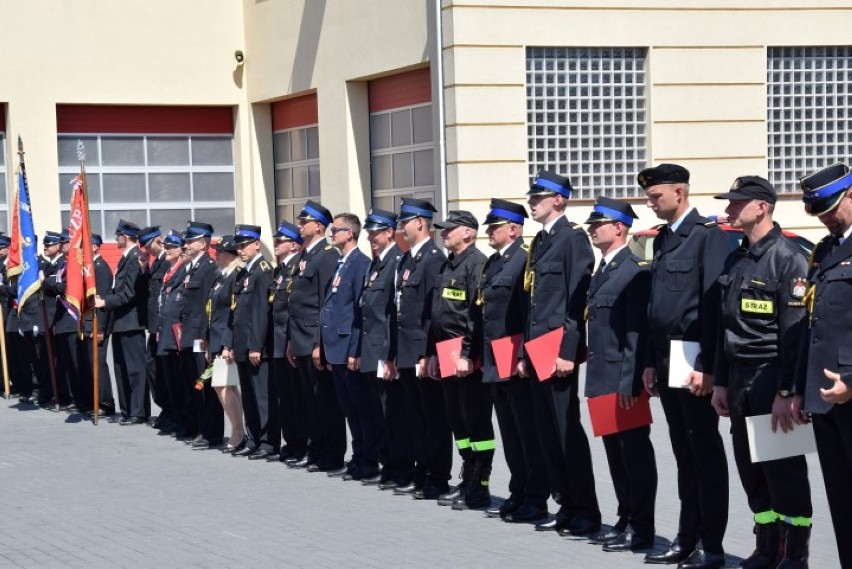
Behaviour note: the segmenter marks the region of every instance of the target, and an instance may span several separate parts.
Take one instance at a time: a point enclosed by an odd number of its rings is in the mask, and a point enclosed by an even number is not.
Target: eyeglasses
[[[351,229],[346,227],[334,227],[334,226],[330,228],[332,234],[336,235],[337,233],[345,231],[351,231]]]

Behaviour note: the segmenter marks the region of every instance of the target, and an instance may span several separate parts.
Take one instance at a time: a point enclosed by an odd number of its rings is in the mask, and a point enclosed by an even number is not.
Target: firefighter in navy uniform
[[[647,306],[650,289],[650,263],[635,256],[627,246],[629,230],[637,216],[628,203],[601,196],[597,200],[586,223],[591,242],[602,254],[601,262],[592,277],[588,293],[588,353],[585,397],[592,398],[616,393],[620,408],[630,409],[643,391],[642,377],[647,325]],[[591,543],[601,544],[604,552],[635,551],[653,547],[655,536],[654,515],[657,486],[657,474],[654,451],[650,438],[650,425],[602,436],[608,464],[618,504],[618,521],[611,530],[604,530],[590,537]]]
[[[439,282],[432,301],[432,316],[427,348],[430,354],[427,371],[432,379],[440,381],[443,391],[446,412],[459,454],[462,458],[461,483],[438,499],[439,505],[451,505],[454,509],[487,508],[491,503],[489,484],[495,446],[491,417],[492,409],[489,387],[482,382],[482,372],[477,364],[481,361],[480,347],[475,336],[475,322],[478,318],[477,292],[486,256],[474,246],[479,225],[472,212],[461,210],[448,211],[447,220],[433,225],[439,231],[449,255],[440,271]],[[461,349],[452,374],[442,379],[435,343],[461,337]]]
[[[24,350],[21,344],[21,336],[18,332],[17,297],[17,278],[8,279],[7,274],[7,263],[11,237],[0,232],[0,300],[2,304],[6,341],[7,361],[12,393],[18,395],[20,404],[29,404],[32,400],[32,375],[25,367],[22,361]],[[15,353],[15,357],[8,356]]]
[[[782,555],[795,553],[785,543],[788,527],[810,527],[812,510],[807,464],[804,455],[756,463],[751,463],[745,417],[772,414],[778,428],[786,432],[794,428],[793,409],[794,388],[797,351],[805,323],[804,295],[805,291],[806,257],[799,246],[782,235],[780,227],[771,220],[777,198],[775,190],[767,180],[754,175],[736,178],[729,192],[715,197],[730,200],[726,210],[730,226],[744,230],[745,237],[740,247],[729,255],[721,278],[721,328],[716,355],[713,404],[719,416],[730,416],[735,462],[755,520],[756,550],[741,565],[748,569],[776,568],[782,561]],[[796,568],[806,561],[807,556],[796,555]]]
[[[392,489],[396,495],[417,495],[421,498],[436,499],[450,489],[448,484],[452,463],[452,434],[447,420],[441,384],[428,377],[426,368],[427,336],[431,323],[434,292],[438,286],[439,272],[446,258],[435,246],[430,236],[431,224],[435,209],[428,201],[411,198],[402,198],[397,225],[409,247],[398,263],[395,278],[397,317],[397,344],[396,359],[391,363],[398,372],[405,399],[408,428],[406,432],[409,445],[414,449],[415,463],[410,484]]]
[[[819,218],[830,234],[818,243],[812,255],[807,277],[808,290],[804,300],[809,313],[808,328],[799,347],[796,393],[804,395],[804,412],[809,413],[813,421],[814,432],[838,549],[840,565],[845,568],[852,567],[852,402],[852,320],[849,316],[849,308],[852,302],[852,174],[846,164],[839,163],[806,176],[800,180],[804,192],[803,199],[806,212]],[[808,555],[809,528],[795,527],[787,528],[787,545],[798,553]],[[793,409],[800,422],[806,420],[800,409]],[[783,567],[797,567],[806,565],[789,564]]]
[[[332,216],[328,209],[309,199],[298,216],[300,230],[304,244],[293,279],[289,302],[287,358],[297,370],[301,384],[303,423],[309,442],[306,456],[295,456],[285,462],[292,468],[307,468],[312,472],[339,470],[343,465],[346,448],[346,426],[340,414],[339,405],[331,374],[322,360],[320,352],[320,310],[324,302],[328,286],[336,272],[339,253],[326,239],[326,228],[332,224]]]
[[[70,315],[60,299],[65,295],[65,271],[67,259],[62,252],[63,235],[59,232],[47,231],[42,242],[46,263],[41,270],[42,292],[48,325],[50,329],[57,389],[59,393],[57,400],[61,410],[78,411],[80,405],[86,406],[82,398],[82,394],[77,372],[77,323]]]
[[[233,457],[247,456],[252,460],[269,459],[278,456],[281,435],[277,410],[272,408],[276,402],[276,387],[269,372],[269,362],[273,339],[269,323],[270,309],[268,298],[269,288],[272,283],[273,269],[262,255],[260,242],[261,228],[253,225],[236,225],[234,239],[240,258],[246,264],[236,278],[234,294],[233,323],[233,345],[223,349],[223,357],[237,362],[248,441],[244,449],[231,453]]]
[[[300,403],[302,399],[301,385],[297,371],[286,359],[287,333],[289,318],[289,300],[293,276],[298,267],[299,253],[303,241],[298,226],[283,220],[274,236],[274,250],[277,262],[270,291],[270,300],[272,307],[272,319],[274,339],[271,371],[278,386],[278,402],[277,409],[284,444],[279,452],[279,460],[283,462],[289,459],[301,460],[307,452],[307,437]]]
[[[701,216],[689,204],[689,172],[680,165],[662,164],[643,170],[638,176],[638,184],[645,189],[648,205],[659,218],[666,221],[653,243],[651,298],[649,309],[649,331],[642,382],[651,395],[659,395],[669,428],[669,433],[678,471],[678,488],[681,505],[678,536],[666,551],[645,555],[646,563],[677,564],[684,569],[709,569],[724,565],[723,539],[728,517],[728,473],[726,456],[718,426],[719,418],[711,404],[718,318],[718,279],[729,251],[728,239],[715,223]],[[672,339],[699,342],[701,351],[694,371],[682,383],[689,388],[669,387],[668,374],[670,347]]]
[[[479,285],[481,304],[480,330],[476,333],[481,345],[483,381],[490,384],[491,396],[500,432],[505,459],[510,471],[509,496],[501,505],[487,510],[488,517],[501,518],[510,522],[527,523],[547,518],[547,502],[549,494],[546,471],[537,435],[532,404],[532,392],[529,380],[518,376],[516,366],[513,366],[511,377],[499,377],[491,345],[492,341],[508,336],[523,335],[527,297],[523,287],[523,279],[527,256],[527,249],[522,239],[523,226],[528,214],[522,205],[499,199],[492,199],[489,212],[483,223],[490,245],[495,251],[486,262]]]
[[[405,401],[402,387],[393,364],[396,353],[397,330],[394,282],[397,264],[403,255],[395,241],[397,218],[395,213],[373,208],[366,217],[363,229],[367,232],[373,258],[366,274],[360,301],[362,318],[361,331],[360,371],[364,380],[372,384],[373,389],[370,395],[375,403],[378,398],[382,426],[382,440],[379,452],[381,471],[379,475],[362,480],[363,485],[377,485],[384,490],[405,486],[411,482],[414,457],[408,437],[408,418],[405,412]],[[384,366],[379,370],[380,360]]]
[[[545,170],[538,174],[527,193],[532,218],[543,226],[533,241],[529,253],[529,264],[525,285],[529,292],[527,323],[525,339],[529,341],[559,328],[563,329],[563,336],[550,377],[539,377],[528,360],[521,367],[524,374],[531,377],[534,408],[538,435],[548,472],[549,486],[560,508],[553,520],[536,526],[537,531],[557,531],[563,535],[585,536],[600,531],[601,516],[597,501],[588,439],[580,421],[578,371],[584,351],[585,335],[583,316],[594,257],[585,231],[579,225],[568,221],[563,212],[572,189],[569,179]]]

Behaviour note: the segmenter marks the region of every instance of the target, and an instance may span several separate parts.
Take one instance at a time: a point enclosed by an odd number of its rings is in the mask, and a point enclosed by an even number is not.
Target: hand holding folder
[[[648,394],[643,390],[640,394],[635,404],[629,409],[624,409],[618,405],[618,393],[613,393],[596,397],[589,398],[588,403],[590,419],[594,436],[598,437],[622,432],[649,425],[653,422],[650,407],[650,400]]]
[[[178,322],[172,324],[171,327],[176,343],[177,348],[180,349],[181,345],[182,335],[182,323]]]
[[[525,343],[526,352],[538,377],[539,381],[545,381],[551,378],[554,372],[555,363],[558,356],[564,332],[564,328],[560,327]]]
[[[517,363],[518,355],[523,338],[521,334],[494,339],[491,343],[492,351],[498,374],[500,380],[508,379],[516,374]]]
[[[457,363],[460,357],[462,346],[462,337],[458,337],[436,343],[436,349],[438,360],[441,379],[455,376],[457,369]],[[479,362],[472,362],[474,370],[480,367]]]

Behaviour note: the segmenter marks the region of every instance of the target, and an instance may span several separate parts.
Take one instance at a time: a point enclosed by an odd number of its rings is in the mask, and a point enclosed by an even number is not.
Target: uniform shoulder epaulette
[[[333,245],[329,244],[323,249],[327,251],[332,249],[333,247]]]
[[[662,223],[652,227],[652,229],[657,230],[661,230],[667,225],[666,223]]]
[[[529,245],[525,243],[523,243],[522,245],[521,243],[521,248],[524,250],[529,250]]]
[[[437,253],[438,252],[437,248],[433,247],[432,248],[430,251],[431,254]]]
[[[718,225],[716,221],[709,221],[709,220],[705,222],[702,224],[706,227],[712,227]]]
[[[266,260],[261,260],[259,263],[259,267],[262,271],[267,272],[272,270],[272,268]]]
[[[638,266],[642,267],[646,267],[651,265],[651,261],[647,260],[642,260],[638,258],[634,258],[634,260]]]
[[[582,226],[572,221],[568,222],[570,228],[580,232],[585,233],[585,231]]]

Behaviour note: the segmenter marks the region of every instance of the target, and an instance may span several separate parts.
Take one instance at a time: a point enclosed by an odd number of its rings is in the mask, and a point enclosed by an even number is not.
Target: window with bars
[[[399,197],[411,197],[427,200],[435,205],[435,170],[432,113],[431,103],[391,109],[387,111],[375,112],[370,114],[372,206],[390,211],[397,211],[399,207]]]
[[[142,226],[160,225],[165,232],[172,228],[182,231],[190,218],[212,224],[216,235],[232,233],[235,222],[235,180],[232,136],[160,135],[63,135],[58,136],[59,179],[62,221],[64,228],[68,222],[73,178],[81,171],[76,152],[78,139],[85,144],[87,178],[92,231],[101,234],[105,240],[111,241],[119,219],[126,219]]]
[[[846,161],[852,153],[852,47],[848,46],[830,47],[770,47],[767,51],[767,90],[768,166],[769,178],[779,192],[799,192],[798,178],[839,161]]]
[[[318,136],[318,125],[307,126],[276,131],[273,136],[273,149],[275,168],[275,191],[277,219],[293,222],[308,198],[321,201]]]
[[[9,233],[9,193],[6,172],[6,148],[5,133],[0,130],[0,232]]]
[[[530,180],[539,170],[548,169],[569,177],[575,189],[575,198],[593,198],[600,195],[616,198],[640,197],[640,190],[635,180],[636,174],[646,167],[647,144],[646,131],[646,88],[645,84],[646,52],[644,48],[537,48],[527,48],[526,76],[528,131],[528,161]]]

